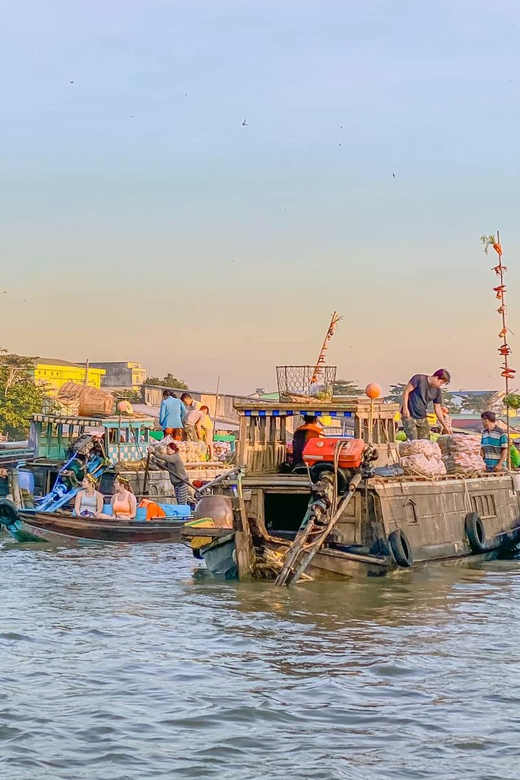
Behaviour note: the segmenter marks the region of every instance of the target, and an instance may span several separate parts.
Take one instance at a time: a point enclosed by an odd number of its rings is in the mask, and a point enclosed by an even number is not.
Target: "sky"
[[[520,242],[519,197],[520,169],[520,4],[506,0],[434,0],[430,3],[396,0],[113,0],[3,0],[0,36],[0,263],[0,345],[18,353],[80,361],[129,360],[141,362],[151,374],[174,373],[195,389],[214,389],[242,394],[276,386],[275,365],[314,363],[333,309],[343,316],[327,356],[342,378],[388,385],[444,366],[452,372],[452,388],[493,389],[501,386],[494,262],[479,246],[479,236],[500,230],[508,274],[508,307],[513,367],[520,368]]]

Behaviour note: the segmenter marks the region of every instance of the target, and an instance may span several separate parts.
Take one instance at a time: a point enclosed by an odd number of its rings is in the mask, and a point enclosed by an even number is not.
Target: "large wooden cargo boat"
[[[213,530],[214,539],[199,551],[202,556],[222,573],[225,561],[229,562],[228,575],[251,576],[257,573],[279,579],[280,571],[288,565],[290,582],[304,556],[313,551],[304,573],[313,577],[383,575],[392,570],[452,559],[510,552],[520,539],[520,495],[516,490],[516,481],[510,473],[476,475],[470,478],[451,476],[434,479],[404,476],[398,466],[395,417],[398,406],[361,399],[304,408],[296,404],[236,404],[240,419],[239,462],[245,470],[240,486],[242,508],[235,521],[237,533],[230,536],[229,529]],[[314,507],[324,500],[323,485],[314,484],[305,468],[298,473],[281,473],[286,455],[286,432],[290,421],[305,414],[341,421],[340,433],[349,433],[377,452],[376,468],[366,462],[354,477],[358,488],[350,491],[347,483],[345,498],[338,498],[339,515],[316,550],[312,546],[330,518],[330,512],[323,512],[316,522]],[[287,557],[294,554],[295,539],[301,544],[297,563],[289,566]],[[187,527],[183,532],[186,539],[204,533]],[[309,516],[314,526],[310,536],[304,537],[309,530]],[[346,482],[354,483],[353,473],[346,475]]]

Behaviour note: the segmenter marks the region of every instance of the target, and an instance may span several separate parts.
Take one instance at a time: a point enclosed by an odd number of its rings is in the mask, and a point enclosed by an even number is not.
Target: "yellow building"
[[[48,358],[38,358],[35,360],[34,375],[35,381],[40,382],[47,385],[51,393],[56,393],[62,385],[70,381],[80,384],[84,384],[85,380],[86,366],[58,359]],[[88,379],[87,384],[93,387],[100,388],[102,378],[106,372],[102,369],[88,366]]]

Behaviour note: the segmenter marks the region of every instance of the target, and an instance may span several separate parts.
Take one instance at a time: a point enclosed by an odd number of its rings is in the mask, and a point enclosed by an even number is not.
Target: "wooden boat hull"
[[[207,568],[214,576],[227,579],[236,579],[238,575],[234,533],[222,539],[217,539],[201,550],[201,556],[204,560]]]
[[[129,522],[87,519],[64,513],[43,513],[19,510],[17,519],[6,527],[7,532],[18,542],[45,542],[53,544],[124,543],[181,542],[182,520],[134,521]]]
[[[371,577],[383,577],[394,572],[412,570],[432,563],[459,563],[465,561],[490,560],[501,555],[511,554],[514,549],[509,536],[502,543],[481,553],[469,553],[462,555],[418,561],[409,569],[400,568],[391,557],[359,555],[329,548],[325,548],[316,555],[306,572],[313,579],[355,579]],[[200,553],[209,571],[216,576],[231,579],[238,579],[234,538],[227,538],[214,540],[209,547],[201,548]],[[288,549],[287,541],[281,541],[278,545],[272,538],[269,542],[270,549],[283,553]]]
[[[514,553],[520,541],[520,494],[515,491],[510,475],[485,475],[469,479],[450,478],[435,481],[407,479],[369,479],[356,493],[346,512],[340,518],[329,541],[313,560],[307,572],[314,578],[383,576],[397,568],[403,570],[431,563],[484,559]],[[246,479],[249,489],[246,502],[246,512],[254,540],[256,558],[262,570],[262,547],[284,554],[290,543],[289,527],[280,526],[293,498],[298,512],[308,499],[308,489],[305,477],[276,475],[271,479],[267,477]],[[211,570],[214,560],[221,569],[223,561],[231,561],[229,545],[219,553],[220,540],[215,540],[207,557],[203,547],[200,552]],[[400,560],[391,542],[396,533],[405,539],[409,554],[408,560]],[[483,533],[481,541],[471,537],[469,522],[476,517]],[[283,498],[273,509],[273,496]],[[294,511],[295,520],[300,516]]]

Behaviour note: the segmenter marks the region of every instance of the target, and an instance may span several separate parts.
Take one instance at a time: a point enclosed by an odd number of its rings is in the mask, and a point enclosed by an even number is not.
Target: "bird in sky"
[[[397,178],[396,177],[395,173],[392,174],[393,178]]]
[[[71,79],[69,83],[72,84],[75,82],[72,80]]]
[[[245,118],[242,123],[243,126],[247,126],[247,121]]]

